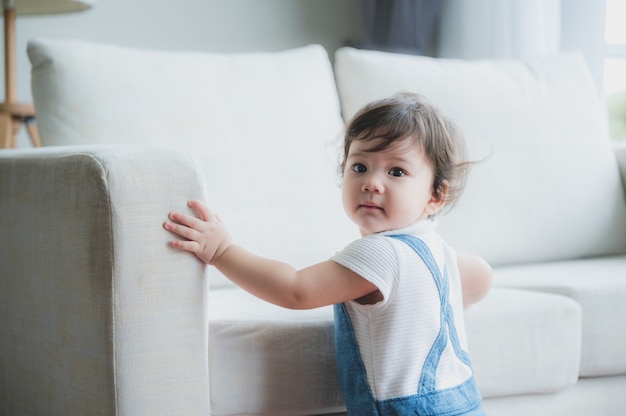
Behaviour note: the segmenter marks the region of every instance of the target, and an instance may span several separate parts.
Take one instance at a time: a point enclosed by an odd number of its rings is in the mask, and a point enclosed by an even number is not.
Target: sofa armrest
[[[613,147],[615,151],[622,180],[622,184],[624,188],[626,194],[626,140],[622,140],[614,143]]]
[[[91,146],[0,151],[0,414],[184,415],[209,413],[207,283],[202,265],[193,256],[171,249],[166,242],[172,238],[161,226],[169,210],[185,208],[187,199],[204,197],[201,176],[189,157],[164,149]]]

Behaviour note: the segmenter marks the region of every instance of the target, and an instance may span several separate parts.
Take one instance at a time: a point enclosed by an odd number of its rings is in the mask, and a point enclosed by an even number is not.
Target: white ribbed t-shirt
[[[417,394],[423,364],[440,329],[440,301],[437,286],[427,266],[418,254],[404,242],[386,236],[392,234],[406,234],[420,238],[429,248],[442,274],[445,266],[448,274],[450,291],[449,302],[452,308],[461,347],[467,352],[467,344],[463,317],[462,294],[456,254],[435,231],[436,221],[424,220],[404,229],[371,235],[353,242],[330,260],[348,268],[374,284],[383,296],[383,300],[373,305],[362,305],[354,301],[345,304],[353,326],[361,357],[366,369],[368,382],[375,398],[380,400]],[[437,368],[436,389],[458,386],[472,375],[472,370],[455,355],[451,342],[448,342]]]

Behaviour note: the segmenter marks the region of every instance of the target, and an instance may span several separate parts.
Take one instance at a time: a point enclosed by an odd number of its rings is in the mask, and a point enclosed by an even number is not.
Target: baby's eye
[[[405,176],[406,173],[404,169],[397,167],[393,167],[395,168],[390,169],[388,173],[390,176],[399,177]]]
[[[367,170],[367,168],[364,164],[360,163],[356,163],[352,166],[352,170],[357,173],[365,173]]]

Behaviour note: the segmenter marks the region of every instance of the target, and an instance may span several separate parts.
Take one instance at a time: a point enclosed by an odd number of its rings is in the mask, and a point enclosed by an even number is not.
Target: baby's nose
[[[375,174],[369,174],[365,179],[362,186],[362,192],[373,192],[380,193],[384,192],[384,187],[382,179],[379,175]]]

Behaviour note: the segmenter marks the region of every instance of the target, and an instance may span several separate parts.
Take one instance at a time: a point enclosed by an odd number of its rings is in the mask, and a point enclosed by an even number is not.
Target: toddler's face
[[[378,152],[368,152],[372,142],[356,141],[352,142],[345,165],[342,194],[344,208],[349,217],[359,226],[362,236],[406,227],[419,220],[425,219],[441,208],[443,202],[433,197],[433,173],[420,148],[409,138],[394,143],[386,149]]]

